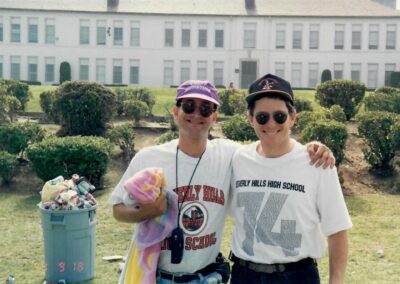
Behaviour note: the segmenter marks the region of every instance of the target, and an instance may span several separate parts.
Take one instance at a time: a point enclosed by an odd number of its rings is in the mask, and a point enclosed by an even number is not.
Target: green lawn
[[[391,284],[400,282],[400,219],[397,214],[400,207],[400,196],[375,194],[347,197],[346,199],[354,226],[350,233],[350,255],[346,279],[346,283]],[[40,214],[37,204],[39,200],[39,194],[17,194],[10,192],[9,188],[2,186],[0,190],[0,220],[1,236],[0,249],[1,253],[0,262],[0,279],[4,279],[11,273],[15,275],[17,283],[41,283],[45,274],[43,268],[44,256]],[[95,195],[99,204],[97,210],[95,278],[87,283],[94,284],[103,284],[116,283],[118,278],[118,263],[114,262],[110,263],[102,260],[102,257],[112,255],[124,255],[128,246],[133,228],[130,224],[119,223],[113,219],[111,209],[106,203],[112,188],[124,170],[124,166],[115,162],[111,162],[105,181],[107,188],[100,194]],[[228,219],[225,230],[225,236],[222,243],[222,250],[226,255],[229,250],[229,239],[233,226],[232,220]],[[322,283],[327,283],[327,257],[323,257],[319,262]],[[42,181],[35,178],[32,182],[33,191],[37,191]],[[379,258],[376,253],[378,249],[383,249],[385,254],[384,258]]]

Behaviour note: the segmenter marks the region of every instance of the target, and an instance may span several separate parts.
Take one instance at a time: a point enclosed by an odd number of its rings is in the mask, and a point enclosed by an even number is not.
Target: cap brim
[[[249,104],[258,99],[264,97],[268,97],[269,94],[277,94],[282,95],[282,98],[286,100],[287,100],[293,104],[294,102],[292,96],[286,92],[278,90],[263,90],[261,91],[252,93],[245,98],[248,104]]]
[[[220,105],[218,101],[210,97],[203,94],[192,93],[177,97],[176,100],[187,98],[196,98],[204,100],[209,101],[219,106]]]

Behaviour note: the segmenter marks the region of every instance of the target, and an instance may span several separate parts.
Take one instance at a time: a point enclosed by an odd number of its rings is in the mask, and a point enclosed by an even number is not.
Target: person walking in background
[[[173,116],[179,130],[179,138],[161,145],[145,148],[138,152],[132,160],[120,181],[110,196],[109,201],[113,206],[114,217],[119,221],[136,223],[165,214],[167,205],[164,191],[160,196],[154,203],[142,205],[138,208],[129,207],[123,204],[124,185],[125,181],[144,168],[153,167],[162,167],[167,183],[165,191],[174,191],[178,196],[178,213],[177,228],[172,233],[172,237],[164,240],[158,262],[157,283],[227,283],[230,274],[226,270],[226,264],[218,257],[223,234],[223,230],[228,203],[230,185],[232,156],[240,145],[226,139],[208,139],[209,130],[216,123],[219,100],[216,88],[207,81],[190,80],[183,83],[177,88],[176,104],[173,108]],[[335,160],[327,147],[318,143],[310,144],[310,155],[313,162],[325,162],[325,166],[334,164]],[[121,275],[119,284],[124,282],[126,267]]]
[[[287,283],[320,283],[316,259],[323,256],[325,240],[321,232],[328,238],[329,256],[329,284],[343,284],[347,262],[348,248],[347,232],[352,225],[343,196],[336,168],[324,170],[310,166],[306,147],[295,141],[290,135],[290,129],[294,125],[296,114],[294,107],[294,98],[290,83],[275,75],[267,74],[251,84],[246,100],[248,104],[248,119],[259,140],[240,149],[235,153],[232,162],[233,169],[231,194],[233,195],[231,210],[235,220],[235,226],[232,237],[230,258],[233,263],[231,284],[254,283],[260,284]]]

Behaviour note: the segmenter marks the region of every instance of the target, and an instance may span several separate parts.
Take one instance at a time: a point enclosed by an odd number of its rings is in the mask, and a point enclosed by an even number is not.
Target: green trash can
[[[44,242],[45,264],[45,280],[50,281],[64,280],[67,282],[78,282],[88,280],[94,278],[95,264],[95,249],[96,243],[95,239],[96,213],[96,206],[87,209],[71,210],[52,210],[44,209],[40,207]]]

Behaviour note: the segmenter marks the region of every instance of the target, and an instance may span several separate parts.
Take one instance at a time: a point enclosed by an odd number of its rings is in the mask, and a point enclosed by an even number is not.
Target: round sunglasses
[[[200,106],[196,105],[195,101],[191,100],[186,100],[184,101],[178,101],[177,106],[182,108],[183,112],[187,114],[193,114],[196,109],[198,106],[200,115],[204,117],[210,117],[212,113],[216,111],[216,109],[214,105],[213,104],[204,102],[200,104]]]
[[[288,113],[281,111],[277,111],[271,114],[267,112],[260,112],[255,115],[255,118],[258,124],[263,125],[265,125],[269,120],[271,116],[272,116],[275,122],[279,124],[281,124],[285,123],[288,117]]]

